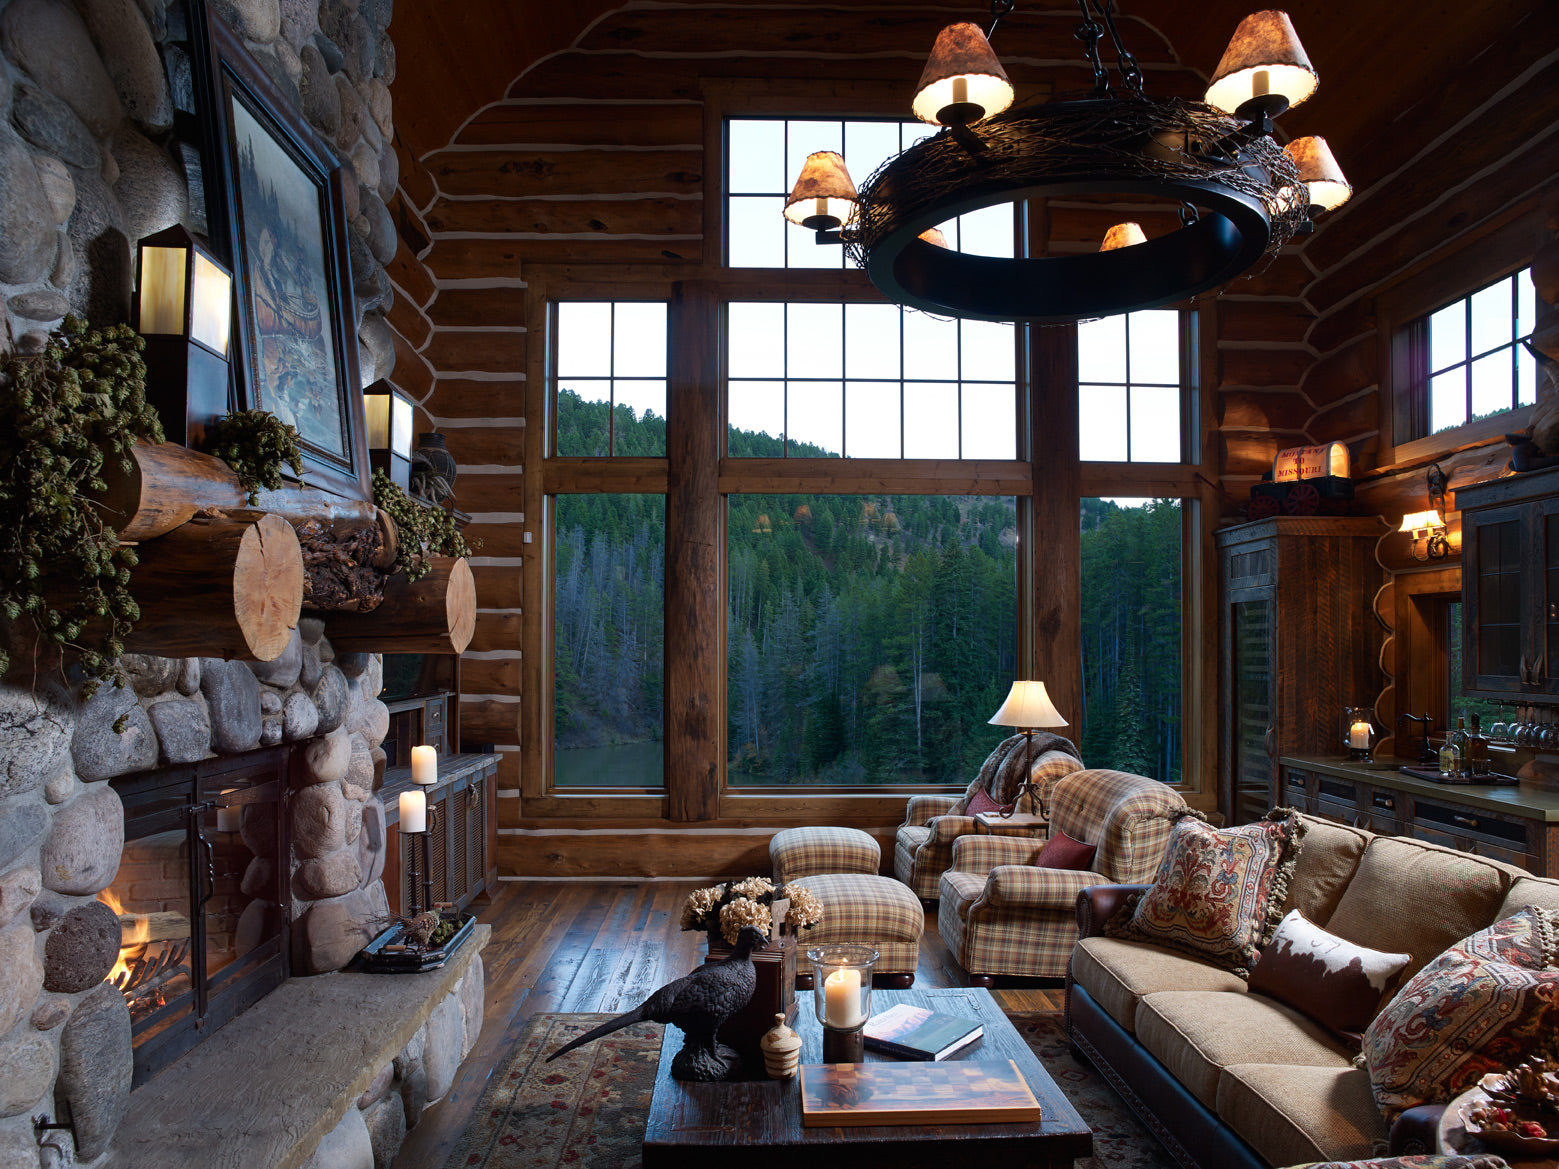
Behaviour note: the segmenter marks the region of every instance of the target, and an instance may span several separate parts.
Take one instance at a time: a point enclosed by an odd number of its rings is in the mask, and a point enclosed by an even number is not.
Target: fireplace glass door
[[[120,870],[100,897],[119,917],[122,933],[120,959],[110,977],[129,1003],[135,1052],[135,1083],[139,1085],[284,980],[288,960],[283,881],[286,870],[282,807],[285,784],[285,752],[279,749],[112,780],[125,805],[126,831]]]

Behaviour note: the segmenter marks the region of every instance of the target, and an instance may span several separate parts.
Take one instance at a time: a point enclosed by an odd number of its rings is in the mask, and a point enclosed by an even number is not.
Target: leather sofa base
[[[1067,1020],[1070,1039],[1119,1093],[1158,1140],[1185,1169],[1270,1169],[1269,1164],[1184,1087],[1080,986],[1069,982]]]

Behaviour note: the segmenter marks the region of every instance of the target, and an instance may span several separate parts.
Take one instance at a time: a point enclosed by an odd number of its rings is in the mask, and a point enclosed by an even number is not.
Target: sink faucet
[[[1398,716],[1398,723],[1399,727],[1404,720],[1420,723],[1421,747],[1417,763],[1425,765],[1438,765],[1438,758],[1430,745],[1429,732],[1432,725],[1432,718],[1429,714],[1415,715],[1403,713]]]

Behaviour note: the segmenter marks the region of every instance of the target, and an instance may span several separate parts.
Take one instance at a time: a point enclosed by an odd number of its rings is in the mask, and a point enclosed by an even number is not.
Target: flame
[[[106,977],[106,981],[113,983],[129,970],[126,953],[143,947],[150,939],[150,919],[144,915],[125,912],[124,904],[111,889],[104,889],[97,898],[108,906],[119,918],[122,934],[119,958]]]

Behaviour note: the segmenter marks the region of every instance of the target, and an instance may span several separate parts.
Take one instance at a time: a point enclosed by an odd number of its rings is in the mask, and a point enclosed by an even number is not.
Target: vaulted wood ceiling
[[[412,156],[420,157],[446,144],[463,122],[534,68],[572,75],[576,96],[588,96],[591,75],[635,68],[657,74],[656,59],[703,57],[703,75],[762,77],[767,62],[781,56],[814,58],[820,76],[902,77],[907,91],[913,86],[937,29],[954,19],[984,20],[984,5],[867,0],[831,5],[802,0],[708,3],[590,0],[464,0],[404,0],[393,22],[400,69],[394,88],[398,131]],[[1559,41],[1559,6],[1545,0],[1492,4],[1445,0],[1406,8],[1389,0],[1289,0],[1286,6],[1322,79],[1316,98],[1284,120],[1290,135],[1322,133],[1362,180],[1400,160],[1402,127],[1450,120],[1446,94],[1491,93],[1520,78],[1524,70]],[[1173,80],[1150,73],[1150,92],[1184,92],[1212,71],[1239,19],[1254,7],[1246,0],[1123,0],[1120,23],[1129,49],[1154,64],[1179,63],[1193,78]],[[1021,4],[998,31],[995,46],[1005,61],[1038,65],[1077,64],[1078,85],[1087,84],[1079,46],[1070,35],[1079,15],[1073,6],[1053,0],[1047,4]],[[1550,116],[1555,86],[1548,82],[1546,104]]]

